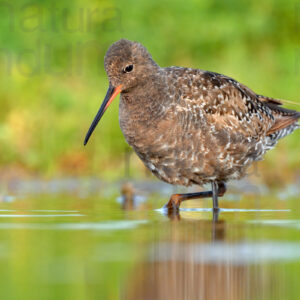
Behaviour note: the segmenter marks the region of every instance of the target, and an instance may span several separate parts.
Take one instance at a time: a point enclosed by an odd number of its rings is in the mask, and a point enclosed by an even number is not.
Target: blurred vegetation
[[[20,0],[15,3],[0,2],[0,72],[1,76],[0,89],[1,108],[0,113],[0,169],[4,174],[8,170],[48,177],[69,175],[117,177],[123,177],[124,154],[128,149],[118,125],[118,101],[114,102],[93,135],[87,147],[83,147],[84,136],[105,94],[108,84],[103,65],[103,57],[110,44],[123,37],[140,42],[146,46],[160,66],[177,65],[206,69],[226,74],[244,83],[259,93],[273,97],[299,101],[300,59],[300,2],[278,0],[274,1],[181,1],[177,0],[143,1],[123,0],[114,2],[105,0],[98,1],[94,0],[56,1],[51,0],[30,1]],[[292,180],[300,166],[300,146],[299,131],[278,144],[259,167],[266,182],[273,184],[272,175],[277,167],[282,169],[275,182],[288,178]],[[144,174],[143,165],[134,157],[131,164],[135,174]],[[300,110],[299,106],[287,105],[288,107]]]

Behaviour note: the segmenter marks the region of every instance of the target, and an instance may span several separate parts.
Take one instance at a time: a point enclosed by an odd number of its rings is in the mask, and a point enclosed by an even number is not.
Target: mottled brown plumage
[[[141,44],[123,39],[111,45],[105,57],[105,68],[109,78],[110,86],[107,96],[86,137],[86,142],[109,104],[117,93],[121,92],[119,112],[119,118],[120,126],[125,138],[152,173],[162,180],[171,184],[188,186],[194,184],[200,185],[211,182],[216,184],[215,191],[217,197],[219,185],[231,179],[238,179],[244,176],[248,167],[255,161],[261,160],[266,151],[274,147],[278,140],[298,128],[299,112],[282,108],[279,100],[258,95],[249,88],[229,77],[216,73],[196,69],[177,67],[160,68],[153,60],[148,52]],[[182,199],[177,195],[169,204],[169,208],[179,199],[179,205]]]

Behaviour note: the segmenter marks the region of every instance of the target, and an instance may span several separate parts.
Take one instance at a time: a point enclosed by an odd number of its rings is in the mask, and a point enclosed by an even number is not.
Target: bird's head
[[[104,63],[105,69],[109,79],[109,87],[104,100],[96,116],[93,121],[85,138],[84,145],[86,145],[92,133],[106,110],[116,96],[122,92],[128,92],[144,82],[152,73],[156,72],[159,67],[153,60],[146,48],[139,43],[130,41],[125,39],[121,39],[110,46],[105,56]]]

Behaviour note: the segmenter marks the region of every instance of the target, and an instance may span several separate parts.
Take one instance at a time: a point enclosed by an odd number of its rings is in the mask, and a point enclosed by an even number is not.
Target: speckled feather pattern
[[[247,169],[254,161],[261,160],[266,151],[274,147],[279,139],[293,132],[298,126],[299,113],[282,108],[279,100],[258,95],[242,84],[229,77],[217,73],[196,69],[177,67],[160,68],[152,59],[150,55],[141,44],[121,40],[112,46],[106,55],[105,66],[111,82],[115,85],[121,83],[128,87],[121,92],[119,118],[121,129],[127,141],[151,172],[164,181],[173,184],[183,185],[202,184],[213,181],[227,181],[231,179],[238,179],[245,175]],[[117,71],[113,71],[116,65],[122,65],[129,61],[136,65],[136,73],[125,78],[117,75]]]

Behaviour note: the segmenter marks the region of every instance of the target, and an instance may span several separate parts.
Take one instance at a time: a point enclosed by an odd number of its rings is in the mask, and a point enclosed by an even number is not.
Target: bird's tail
[[[296,129],[300,128],[298,121],[300,118],[300,112],[282,107],[282,102],[276,99],[264,97],[263,101],[268,108],[270,108],[275,118],[275,122],[272,127],[268,130],[267,134],[268,140],[268,146],[271,148],[276,144],[278,140],[292,133]]]

